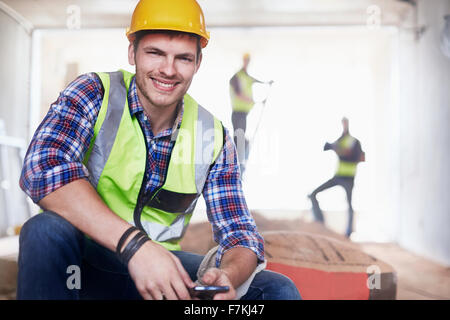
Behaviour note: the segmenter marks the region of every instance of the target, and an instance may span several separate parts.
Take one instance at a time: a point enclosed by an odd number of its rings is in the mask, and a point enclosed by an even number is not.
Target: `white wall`
[[[27,115],[29,111],[29,71],[31,38],[27,31],[18,23],[2,10],[0,12],[0,119],[4,119],[6,135],[19,138],[26,139],[28,132],[28,120]],[[1,165],[6,167],[6,175],[0,178],[0,236],[4,235],[8,225],[13,225],[22,223],[27,216],[27,208],[25,204],[24,197],[18,185],[21,166],[19,155],[17,150],[9,147],[1,151],[7,153],[6,157],[1,159]],[[6,190],[6,199],[4,198]]]
[[[450,171],[449,167],[450,151],[450,60],[441,53],[439,44],[440,34],[444,26],[443,16],[450,13],[450,0],[419,0],[418,5],[418,24],[428,27],[420,40],[416,41],[410,31],[403,30],[400,39],[400,84],[401,92],[400,151],[400,215],[396,238],[401,245],[415,252],[431,258],[450,266],[450,199],[449,195],[450,185]]]
[[[51,104],[57,99],[59,94],[69,82],[75,79],[77,75],[89,72],[104,71],[115,71],[120,68],[124,68],[133,71],[134,69],[128,65],[127,52],[128,40],[126,39],[124,30],[113,29],[107,30],[72,30],[41,30],[37,40],[39,49],[39,53],[35,53],[38,58],[38,62],[34,67],[39,69],[39,78],[40,82],[38,88],[40,99],[38,105],[40,117],[36,119],[40,122],[48,110]],[[36,127],[37,123],[33,125]]]
[[[391,145],[384,142],[390,139],[389,131],[380,130],[380,126],[392,127],[390,113],[395,95],[392,91],[391,82],[397,33],[394,28],[382,28],[372,31],[365,27],[333,28],[281,28],[213,29],[211,42],[205,51],[203,64],[191,88],[192,95],[219,116],[229,128],[231,111],[227,84],[230,77],[241,65],[241,54],[249,50],[253,57],[249,68],[252,75],[263,80],[275,80],[250,157],[244,188],[250,209],[274,209],[278,215],[294,211],[297,218],[301,209],[309,209],[310,204],[306,196],[316,187],[334,174],[337,157],[331,152],[322,152],[324,141],[334,141],[342,131],[340,120],[344,114],[350,118],[351,132],[360,139],[367,154],[367,163],[360,165],[355,190],[354,203],[356,210],[376,221],[382,221],[382,215],[392,216],[390,199],[392,174],[388,171]],[[343,190],[336,188],[319,195],[324,209],[345,211],[347,207]],[[257,107],[249,116],[249,136],[252,135],[261,110]],[[378,117],[382,113],[388,115]]]

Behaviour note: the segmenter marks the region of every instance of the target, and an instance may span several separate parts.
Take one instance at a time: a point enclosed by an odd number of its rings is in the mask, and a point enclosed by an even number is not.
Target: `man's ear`
[[[195,73],[197,72],[200,67],[202,60],[202,53],[201,51],[197,60],[196,68]]]
[[[128,49],[128,61],[130,65],[135,65],[135,57],[134,46],[132,42],[130,42]]]

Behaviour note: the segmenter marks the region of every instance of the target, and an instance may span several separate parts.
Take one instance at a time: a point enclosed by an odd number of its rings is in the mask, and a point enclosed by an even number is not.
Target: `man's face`
[[[129,63],[136,66],[136,81],[139,98],[146,100],[141,102],[146,106],[149,102],[152,107],[162,108],[174,106],[181,100],[187,91],[195,74],[200,66],[201,56],[197,59],[197,39],[187,34],[173,35],[156,33],[145,35],[139,42],[138,48],[135,51],[132,44],[130,44],[128,53]]]

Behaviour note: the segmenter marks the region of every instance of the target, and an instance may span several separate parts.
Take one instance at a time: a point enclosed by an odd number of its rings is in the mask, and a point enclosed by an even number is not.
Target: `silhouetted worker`
[[[250,54],[246,52],[243,56],[243,66],[230,80],[230,93],[232,108],[232,123],[234,131],[234,140],[237,150],[242,173],[245,169],[245,164],[248,158],[249,141],[245,138],[247,117],[248,114],[254,106],[255,102],[253,98],[253,83],[267,83],[271,85],[272,81],[267,82],[263,82],[254,78],[247,73],[247,68],[250,61]]]
[[[312,202],[312,208],[315,219],[324,224],[324,218],[318,202],[316,196],[320,192],[332,187],[339,185],[345,189],[348,203],[348,221],[346,233],[346,236],[349,237],[353,230],[353,218],[352,197],[352,193],[357,164],[361,162],[365,161],[365,154],[362,150],[360,141],[349,134],[349,120],[345,116],[342,120],[343,132],[341,136],[338,140],[331,144],[327,142],[324,147],[324,151],[329,150],[334,150],[339,158],[338,167],[335,176],[314,190],[309,196]]]

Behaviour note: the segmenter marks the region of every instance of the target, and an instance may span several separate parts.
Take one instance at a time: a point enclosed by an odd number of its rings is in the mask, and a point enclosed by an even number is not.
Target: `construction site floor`
[[[445,267],[437,263],[416,255],[392,243],[360,243],[362,250],[382,260],[387,262],[396,270],[398,278],[397,295],[398,300],[450,300],[450,267]]]

